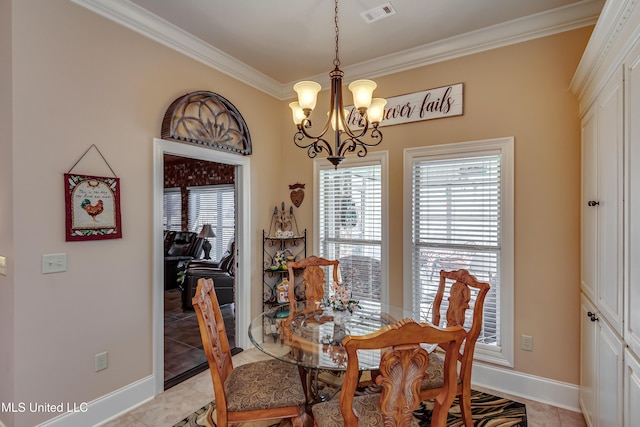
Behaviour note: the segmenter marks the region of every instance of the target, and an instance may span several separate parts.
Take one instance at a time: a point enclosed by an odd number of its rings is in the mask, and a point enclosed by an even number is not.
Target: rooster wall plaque
[[[101,177],[64,173],[65,185],[66,227],[66,241],[92,240],[122,238],[120,213],[119,178]]]

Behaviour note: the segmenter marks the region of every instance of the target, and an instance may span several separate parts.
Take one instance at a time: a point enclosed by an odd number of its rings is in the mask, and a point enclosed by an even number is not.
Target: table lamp
[[[204,238],[203,243],[204,259],[208,259],[207,260],[211,259],[210,256],[210,252],[212,247],[210,242],[208,240],[209,237],[216,237],[216,235],[212,228],[210,224],[204,224],[198,236],[199,237]]]

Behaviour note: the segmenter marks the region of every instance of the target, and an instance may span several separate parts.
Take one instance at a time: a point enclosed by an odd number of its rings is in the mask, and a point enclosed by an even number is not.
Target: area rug
[[[527,427],[526,408],[524,404],[478,391],[472,391],[471,403],[474,425],[480,427]],[[215,410],[214,401],[192,414],[173,427],[215,427],[206,420],[211,417],[211,412]],[[459,405],[457,399],[448,412],[447,427],[456,427],[463,426]],[[430,426],[430,408],[431,402],[423,402],[415,414],[419,421],[420,426]],[[243,424],[243,427],[291,427],[290,421],[271,422],[251,423]]]

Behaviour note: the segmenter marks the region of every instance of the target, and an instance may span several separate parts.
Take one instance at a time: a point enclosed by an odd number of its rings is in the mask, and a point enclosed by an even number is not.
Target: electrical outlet
[[[4,256],[0,256],[0,274],[6,276],[7,274],[6,257]]]
[[[96,354],[95,357],[95,372],[98,372],[107,369],[108,365],[108,352],[101,352],[103,353]]]
[[[521,346],[522,350],[529,351],[533,351],[533,337],[528,335],[522,335],[521,338]]]

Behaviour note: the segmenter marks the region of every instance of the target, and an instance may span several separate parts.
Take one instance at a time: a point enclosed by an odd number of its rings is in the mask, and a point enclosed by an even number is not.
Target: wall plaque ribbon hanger
[[[66,241],[75,241],[113,239],[122,237],[120,206],[120,184],[119,179],[96,145],[92,144],[75,163],[68,172],[64,174],[65,195],[66,231],[65,235]],[[89,175],[74,174],[71,172],[93,147],[97,151],[114,176],[110,177],[104,177]]]

